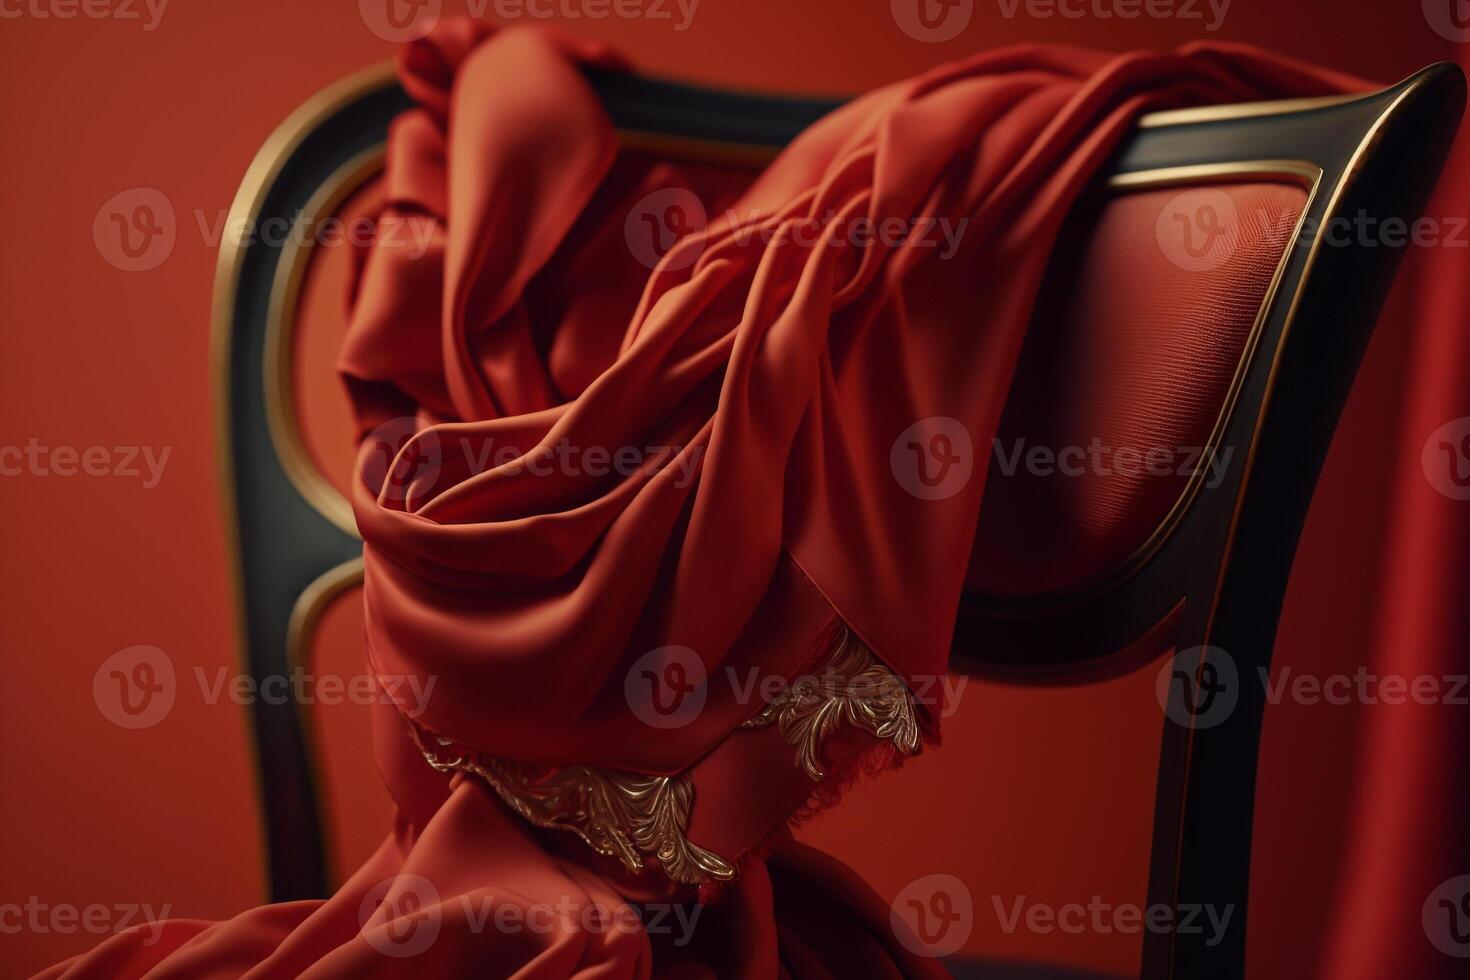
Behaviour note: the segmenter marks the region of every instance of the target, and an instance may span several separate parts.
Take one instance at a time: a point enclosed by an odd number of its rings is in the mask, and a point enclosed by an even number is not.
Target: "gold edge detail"
[[[410,733],[429,765],[442,772],[467,772],[482,778],[512,810],[537,827],[573,832],[599,854],[617,859],[632,873],[645,869],[645,855],[657,860],[671,880],[698,885],[709,879],[730,880],[736,875],[732,863],[690,842],[686,835],[695,793],[687,772],[669,776],[650,776],[584,766],[571,766],[538,773],[535,768],[509,760],[485,757],[458,747],[450,739],[434,738],[439,748],[429,748],[417,726],[410,723]],[[453,754],[452,758],[440,757],[441,749]]]
[[[1219,564],[1200,641],[1201,649],[1214,641],[1218,613],[1227,577],[1231,573],[1236,541],[1247,492],[1254,470],[1256,451],[1278,381],[1282,352],[1294,326],[1306,283],[1316,264],[1325,238],[1323,221],[1316,230],[1298,280],[1298,287],[1290,300],[1272,358],[1245,455],[1244,472],[1238,485],[1225,538],[1225,550]],[[1379,141],[1383,129],[1406,101],[1422,93],[1437,66],[1431,65],[1401,83],[1403,90],[1374,118],[1336,178],[1323,210],[1324,219],[1336,215],[1344,198],[1361,171],[1367,154]],[[1182,866],[1185,841],[1181,828],[1189,802],[1188,793],[1179,794],[1172,819],[1175,828],[1172,851],[1164,851],[1170,867],[1164,897],[1166,901],[1177,901],[1179,889],[1178,869]],[[1187,786],[1194,763],[1197,730],[1191,726],[1179,732],[1182,743],[1172,776]],[[1155,954],[1147,945],[1143,953],[1146,964],[1160,958],[1166,965],[1168,980],[1181,976],[1175,951],[1177,937],[1170,935],[1155,939],[1160,950]]]
[[[231,377],[232,343],[235,325],[235,303],[245,258],[245,244],[226,234],[221,241],[210,305],[209,356],[212,379],[216,471],[219,482],[222,514],[227,531],[226,544],[235,622],[237,661],[247,675],[250,669],[244,577],[240,541],[239,505],[236,489],[232,421],[233,382]],[[392,65],[381,64],[353,74],[318,92],[295,110],[273,131],[251,160],[231,203],[225,228],[240,227],[241,221],[254,220],[290,154],[326,117],[369,92],[392,81]],[[269,893],[271,878],[266,821],[262,819],[258,828],[262,893]],[[266,775],[258,738],[249,738],[250,754],[258,788],[265,785]],[[264,793],[257,794],[264,815]]]
[[[1114,195],[1210,182],[1287,181],[1299,184],[1308,194],[1258,307],[1205,445],[1208,452],[1216,453],[1222,441],[1270,315],[1279,301],[1293,301],[1306,281],[1299,278],[1296,293],[1280,297],[1280,287],[1294,256],[1294,251],[1321,189],[1324,172],[1319,165],[1305,160],[1267,159],[1186,165],[1120,173],[1106,178],[1105,191]],[[1039,597],[1041,605],[1014,614],[1024,619],[1070,607],[1093,597],[1131,576],[1163,548],[1204,485],[1203,470],[1191,474],[1184,488],[1142,542],[1129,555],[1085,581]],[[988,595],[962,596],[961,608],[971,614],[994,615],[994,606],[986,602]]]
[[[311,582],[296,598],[288,620],[286,644],[286,662],[293,675],[297,670],[310,674],[312,665],[312,642],[323,613],[341,596],[363,583],[364,560],[360,555],[330,569]],[[318,776],[322,771],[322,754],[318,742],[318,729],[311,699],[296,701],[307,767],[316,796],[324,830],[335,826],[332,816],[336,803],[331,793],[324,792]],[[323,862],[331,881],[342,881],[334,873],[335,857],[330,835],[324,834]]]
[[[291,234],[281,250],[270,291],[265,324],[263,383],[268,433],[281,467],[301,498],[344,533],[360,538],[350,501],[322,472],[306,445],[298,420],[295,402],[294,356],[295,328],[302,286],[313,253],[315,223],[337,215],[344,204],[383,170],[385,144],[378,143],[347,160],[318,187],[295,218]]]
[[[641,872],[652,857],[672,880],[691,885],[735,877],[734,863],[691,842],[686,835],[694,803],[694,783],[688,771],[660,777],[581,765],[547,768],[480,754],[449,739],[432,735],[408,719],[409,733],[427,763],[440,772],[466,772],[482,778],[509,808],[536,827],[574,832],[598,854],[617,859],[631,872]],[[738,728],[746,730],[777,724],[781,734],[796,751],[796,762],[815,783],[826,777],[821,764],[821,743],[844,721],[910,756],[919,753],[922,743],[914,700],[905,683],[878,660],[869,648],[843,626],[830,657],[819,674],[799,677],[782,695]]]
[[[760,728],[775,724],[796,753],[796,763],[816,782],[826,777],[821,760],[821,742],[843,721],[881,740],[889,741],[904,755],[917,755],[922,746],[914,702],[906,684],[883,665],[866,645],[843,626],[831,658],[820,673],[799,678],[776,699],[739,727],[746,729]]]
[[[1137,124],[1139,128],[1157,128],[1169,126],[1187,125],[1280,115],[1332,107],[1376,97],[1380,92],[1356,92],[1335,95],[1238,103],[1230,103],[1151,112],[1140,116]]]

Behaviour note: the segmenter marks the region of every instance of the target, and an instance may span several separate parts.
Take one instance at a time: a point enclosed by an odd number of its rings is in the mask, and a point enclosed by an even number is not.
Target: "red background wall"
[[[357,4],[172,0],[153,31],[141,19],[35,16],[57,7],[4,5],[0,31],[0,191],[5,234],[0,272],[0,445],[167,447],[164,477],[153,489],[127,476],[0,476],[0,800],[0,903],[168,907],[172,916],[223,917],[264,899],[262,850],[244,708],[181,694],[165,722],[136,732],[117,727],[96,707],[93,672],[113,652],[142,643],[167,652],[188,691],[197,692],[193,671],[233,670],[237,645],[217,481],[208,348],[215,229],[259,143],[294,106],[332,80],[391,54],[391,46],[365,27]],[[919,874],[948,870],[970,881],[977,903],[976,952],[1125,969],[1137,950],[1117,937],[1006,935],[994,926],[988,895],[1084,902],[1100,888],[1119,888],[1118,859],[1145,836],[1152,758],[1109,718],[1152,710],[1148,679],[1090,692],[1026,692],[979,684],[964,699],[946,748],[897,777],[862,791],[807,833],[858,863],[886,896]],[[1205,36],[1198,21],[1005,18],[1000,3],[976,3],[970,26],[951,42],[922,44],[900,32],[882,0],[813,0],[800,4],[702,0],[687,31],[666,20],[565,20],[567,31],[610,39],[648,71],[718,84],[815,92],[858,91],[979,48],[1029,39],[1113,48],[1175,45]],[[1364,661],[1388,472],[1383,462],[1398,411],[1409,307],[1402,287],[1372,346],[1333,450],[1292,585],[1276,662],[1300,670],[1349,671]],[[1344,857],[1339,812],[1347,805],[1357,729],[1351,707],[1286,705],[1268,714],[1251,920],[1253,976],[1310,976]],[[1389,82],[1449,53],[1413,2],[1348,6],[1317,0],[1235,0],[1215,38],[1250,41]],[[116,192],[155,187],[172,201],[178,238],[166,262],[147,272],[124,272],[105,261],[92,240],[93,216]],[[0,933],[0,974],[21,974],[98,942],[98,934],[55,927]],[[324,626],[323,641],[351,672],[356,610],[339,603]]]

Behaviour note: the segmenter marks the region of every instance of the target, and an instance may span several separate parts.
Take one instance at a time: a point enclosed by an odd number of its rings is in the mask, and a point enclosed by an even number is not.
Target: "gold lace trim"
[[[825,777],[820,758],[821,741],[843,720],[879,739],[890,741],[899,751],[912,756],[921,750],[921,738],[913,698],[906,684],[884,666],[866,646],[843,626],[832,658],[818,675],[801,677],[763,710],[739,726],[743,729],[763,728],[775,722],[784,738],[796,751],[796,761],[815,782]]]
[[[687,771],[667,776],[651,776],[579,765],[546,770],[465,750],[448,739],[433,737],[437,747],[429,747],[419,727],[409,722],[410,733],[427,762],[440,772],[469,772],[485,780],[508,807],[537,827],[577,833],[596,853],[617,859],[631,872],[643,871],[647,858],[654,858],[672,880],[690,884],[732,879],[736,872],[731,862],[690,842],[685,835],[694,799],[693,783]],[[919,753],[921,741],[913,699],[906,685],[886,668],[864,644],[842,626],[832,656],[819,675],[802,677],[739,728],[752,729],[777,724],[785,740],[796,750],[796,761],[815,782],[826,777],[820,763],[821,741],[843,720],[911,755]]]
[[[575,832],[598,854],[618,859],[631,873],[644,869],[644,855],[654,856],[672,880],[698,885],[709,879],[728,880],[734,877],[733,865],[692,843],[684,835],[693,801],[693,783],[685,772],[670,776],[649,776],[584,766],[565,767],[540,773],[514,761],[490,757],[476,758],[462,751],[447,760],[425,745],[415,725],[409,727],[427,762],[441,772],[466,771],[486,780],[508,807],[537,827]],[[442,748],[454,747],[451,740],[435,739]]]

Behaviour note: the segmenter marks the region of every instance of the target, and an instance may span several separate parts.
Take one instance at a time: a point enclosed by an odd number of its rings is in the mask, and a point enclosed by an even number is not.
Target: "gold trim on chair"
[[[1321,167],[1305,160],[1255,160],[1180,166],[1115,174],[1106,181],[1107,191],[1125,193],[1204,184],[1233,183],[1276,179],[1298,184],[1308,191],[1295,225],[1260,302],[1205,445],[1204,454],[1217,454],[1248,372],[1293,253],[1293,245],[1299,241],[1318,194],[1324,173]],[[1035,616],[1038,609],[1049,611],[1078,604],[1118,583],[1142,566],[1163,547],[1202,488],[1206,474],[1205,467],[1196,467],[1173,504],[1131,554],[1085,582],[1039,597],[1040,603],[1015,612],[1017,616]],[[962,607],[974,605],[974,597],[962,598]],[[1216,107],[1231,110],[1235,106]]]
[[[1286,313],[1277,347],[1273,354],[1265,392],[1259,407],[1244,461],[1244,473],[1233,505],[1225,554],[1221,563],[1206,622],[1204,645],[1208,645],[1212,636],[1222,588],[1230,562],[1246,492],[1254,465],[1262,428],[1271,402],[1280,366],[1281,353],[1295,323],[1303,292],[1300,286],[1292,296]],[[1428,84],[1431,68],[1426,68],[1412,76],[1402,92],[1382,110],[1357,145],[1333,188],[1324,210],[1324,218],[1329,220],[1336,216],[1343,197],[1363,167],[1367,152],[1376,143],[1385,124],[1405,102]],[[1324,220],[1317,229],[1302,268],[1299,283],[1306,283],[1314,268],[1326,237]],[[1313,201],[1309,198],[1304,216]]]
[[[265,408],[271,440],[286,475],[303,499],[345,533],[359,536],[349,500],[325,477],[307,450],[299,427],[292,374],[295,326],[301,289],[317,237],[310,232],[323,220],[335,216],[345,202],[383,170],[385,149],[381,144],[359,153],[326,179],[295,218],[291,235],[283,247],[270,293],[264,347]]]
[[[297,597],[288,620],[286,642],[286,661],[293,674],[297,671],[310,676],[312,656],[311,643],[323,613],[341,596],[363,583],[364,560],[359,556],[328,570],[307,586]],[[313,699],[297,700],[296,707],[301,723],[302,738],[310,772],[319,774],[321,754],[317,742],[317,733],[311,721]],[[333,808],[332,794],[322,792],[318,784],[318,807],[325,818]],[[329,845],[323,853],[323,862],[329,873],[332,869],[333,850]]]
[[[1282,178],[1301,185],[1308,192],[1296,222],[1273,272],[1241,351],[1233,376],[1220,405],[1216,420],[1206,441],[1207,453],[1213,455],[1217,453],[1271,311],[1276,301],[1295,243],[1299,242],[1319,190],[1324,173],[1321,166],[1302,160],[1263,160],[1184,166],[1114,175],[1107,183],[1110,188],[1122,191],[1139,191],[1210,182],[1240,182],[1274,178]],[[1139,567],[1161,548],[1203,486],[1205,475],[1204,468],[1195,468],[1179,497],[1148,537],[1128,558],[1114,567],[1096,586],[1114,581]]]
[[[227,233],[221,240],[214,281],[210,321],[210,363],[213,385],[217,468],[224,521],[230,583],[236,618],[237,658],[241,671],[249,676],[251,668],[247,627],[247,606],[240,540],[240,510],[236,487],[232,417],[233,387],[231,361],[237,302],[248,242]],[[267,196],[291,156],[304,140],[337,111],[383,85],[391,70],[380,64],[348,76],[314,94],[290,114],[270,135],[252,159],[234,196],[224,225],[225,229],[254,228]],[[249,740],[257,783],[264,785],[266,776],[258,739]],[[269,881],[270,842],[267,822],[261,823],[261,850],[267,861],[265,879]]]
[[[1149,128],[1233,120],[1291,113],[1331,107],[1364,98],[1359,92],[1339,95],[1203,106],[1154,112],[1139,117],[1138,128]]]

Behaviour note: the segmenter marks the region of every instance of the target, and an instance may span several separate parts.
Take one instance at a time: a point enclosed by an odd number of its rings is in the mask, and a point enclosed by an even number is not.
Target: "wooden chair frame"
[[[1328,245],[1321,232],[1332,219],[1359,214],[1417,218],[1438,173],[1465,101],[1459,69],[1441,63],[1373,95],[1183,110],[1145,116],[1104,176],[1115,187],[1134,188],[1241,179],[1298,179],[1310,190],[1303,227],[1284,256],[1211,437],[1212,449],[1239,460],[1216,487],[1194,482],[1133,558],[1073,590],[1019,601],[981,595],[966,596],[955,641],[955,667],[1027,684],[1083,684],[1142,666],[1123,652],[1152,631],[1168,629],[1182,698],[1193,696],[1223,650],[1242,679],[1268,668],[1289,571],[1318,471],[1402,250]],[[361,579],[361,548],[346,501],[309,462],[291,409],[291,325],[309,244],[227,241],[219,261],[214,330],[223,477],[238,565],[243,664],[255,679],[288,672],[302,662],[316,617],[332,597]],[[1148,902],[1233,907],[1232,928],[1216,947],[1188,934],[1148,934],[1144,951],[1144,977],[1242,977],[1256,766],[1265,693],[1259,684],[1239,684],[1230,717],[1214,725],[1163,721]],[[307,222],[329,215],[380,168],[388,123],[411,104],[385,65],[346,80],[314,97],[278,129],[251,163],[229,220]],[[763,162],[838,102],[720,92],[628,75],[589,75],[627,146],[738,164]],[[319,798],[307,729],[295,705],[259,702],[251,706],[274,900],[322,896],[329,890]]]

